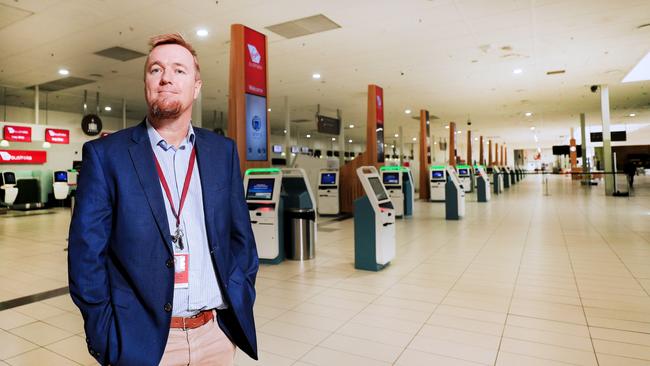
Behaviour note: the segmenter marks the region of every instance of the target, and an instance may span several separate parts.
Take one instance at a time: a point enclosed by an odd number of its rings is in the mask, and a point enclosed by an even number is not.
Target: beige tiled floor
[[[276,266],[262,266],[258,276],[256,314],[261,362],[255,363],[239,353],[236,360],[238,365],[501,365],[650,365],[650,178],[637,179],[637,195],[630,198],[604,197],[602,186],[587,188],[558,175],[550,178],[550,196],[544,196],[539,178],[533,176],[485,204],[478,204],[473,195],[468,195],[467,216],[459,222],[445,221],[443,204],[416,202],[414,217],[397,221],[397,257],[389,267],[378,273],[356,271],[353,266],[353,221],[321,221],[321,226],[335,231],[320,232],[316,259],[302,263],[286,262]],[[82,320],[68,296],[62,296],[0,312],[0,365],[92,365],[95,361],[86,353]],[[56,214],[14,218],[0,218],[0,301],[66,286],[65,238],[70,214],[60,209]]]

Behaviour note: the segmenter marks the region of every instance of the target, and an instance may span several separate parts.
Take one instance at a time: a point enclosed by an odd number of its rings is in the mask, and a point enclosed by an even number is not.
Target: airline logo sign
[[[42,164],[46,163],[47,159],[47,155],[46,151],[15,150],[0,150],[0,164]]]
[[[32,142],[32,132],[31,127],[21,126],[12,126],[6,125],[8,126],[4,126],[3,133],[4,139],[8,141],[17,142]]]
[[[265,97],[267,95],[266,64],[266,36],[263,34],[246,27],[244,27],[245,59],[244,71],[245,73],[245,92]]]
[[[69,144],[70,140],[70,134],[69,130],[47,128],[45,131],[45,141],[52,143],[59,144]]]

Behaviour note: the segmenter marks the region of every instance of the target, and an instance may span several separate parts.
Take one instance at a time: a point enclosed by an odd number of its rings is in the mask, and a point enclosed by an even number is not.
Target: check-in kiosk
[[[446,217],[447,220],[458,220],[465,215],[465,191],[453,167],[446,167],[447,176],[447,180],[445,189],[446,191],[445,207]]]
[[[319,174],[319,178],[320,180],[318,188],[318,213],[321,215],[338,215],[340,211],[339,200],[339,174],[338,170],[322,169]]]
[[[380,173],[382,180],[384,186],[388,192],[390,198],[394,208],[396,217],[403,217],[404,213],[405,199],[404,201],[403,182],[403,177],[400,167],[380,167]]]
[[[474,174],[470,166],[468,165],[459,165],[455,168],[457,168],[458,177],[466,193],[473,192],[472,177]]]
[[[68,171],[54,171],[53,174],[53,191],[55,199],[60,200],[64,200],[67,198],[70,191],[70,187],[68,183]]]
[[[280,263],[284,258],[283,217],[283,204],[281,197],[282,170],[273,168],[267,169],[250,169],[246,171],[244,179],[245,198],[247,203],[253,232],[255,238],[259,260],[263,263]]]
[[[492,185],[493,187],[492,192],[496,195],[502,193],[502,187],[500,183],[501,181],[498,167],[494,166],[490,167],[488,167],[487,170],[488,175],[492,174],[491,175],[492,179]]]
[[[476,170],[477,190],[477,198],[478,202],[487,202],[491,199],[491,194],[490,180],[486,171],[482,166],[476,166],[475,172]]]
[[[9,207],[15,202],[18,192],[16,177],[15,173],[10,171],[0,172],[0,204],[3,204]]]
[[[507,167],[500,166],[502,167],[499,167],[502,186],[505,190],[510,188],[510,176]]]
[[[447,179],[447,175],[445,166],[430,166],[429,170],[430,180],[430,201],[445,201],[445,187]]]
[[[411,170],[406,167],[402,167],[402,184],[404,196],[404,216],[412,216],[413,212],[414,200],[415,194],[414,181]]]
[[[395,256],[395,210],[378,172],[374,166],[364,166],[357,169],[357,174],[364,190],[365,195],[354,201],[355,255],[355,268],[372,271],[379,271],[389,264]]]
[[[508,171],[511,185],[512,185],[516,184],[517,180],[516,182],[515,170],[512,168],[508,167]]]

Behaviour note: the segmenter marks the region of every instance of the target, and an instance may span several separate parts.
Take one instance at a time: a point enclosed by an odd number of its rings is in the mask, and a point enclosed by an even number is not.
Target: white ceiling
[[[588,125],[600,124],[599,96],[588,91],[591,84],[609,84],[613,123],[634,126],[635,140],[650,142],[650,82],[620,84],[623,77],[650,49],[650,27],[636,28],[650,22],[650,1],[646,0],[401,0],[259,1],[249,0],[70,0],[0,0],[0,70],[0,85],[21,88],[58,79],[57,69],[67,67],[73,76],[95,79],[96,83],[67,90],[63,93],[81,95],[83,89],[100,92],[106,100],[126,98],[128,106],[143,106],[142,58],[124,62],[114,61],[92,54],[107,47],[120,46],[147,53],[148,37],[160,33],[181,32],[196,46],[202,68],[204,117],[213,110],[227,111],[230,24],[241,23],[267,34],[269,42],[270,100],[272,127],[282,129],[284,95],[290,99],[292,119],[313,118],[318,103],[328,115],[341,108],[345,124],[353,123],[358,127],[345,133],[356,141],[364,140],[367,84],[374,83],[384,87],[387,136],[392,136],[402,125],[408,138],[417,135],[418,123],[403,112],[408,108],[416,115],[422,107],[442,119],[433,121],[433,133],[439,137],[448,134],[443,125],[455,120],[464,132],[466,119],[471,116],[473,136],[489,136],[512,147],[536,147],[530,127],[535,126],[542,148],[562,142],[560,136],[569,136],[569,127],[579,127],[579,112],[586,112]],[[322,13],[340,25],[339,29],[289,40],[265,30],[265,26]],[[194,34],[198,28],[207,28],[211,35],[201,39]],[[565,69],[566,74],[547,76],[547,71]],[[310,77],[315,71],[323,76],[319,82]],[[524,71],[518,75],[512,73],[517,67]],[[527,111],[534,112],[532,117],[523,116]],[[104,77],[89,77],[96,72]]]

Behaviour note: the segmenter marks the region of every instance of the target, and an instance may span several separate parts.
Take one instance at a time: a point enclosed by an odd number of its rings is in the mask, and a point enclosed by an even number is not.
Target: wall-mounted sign
[[[267,96],[266,77],[266,35],[244,26],[244,41],[245,45],[244,50],[244,56],[245,92],[261,96]]]
[[[5,125],[3,129],[3,135],[5,140],[15,142],[32,142],[32,131],[31,127],[23,126],[15,126]]]
[[[377,144],[377,161],[381,163],[385,162],[384,151],[384,108],[383,89],[377,86],[376,91],[375,105],[376,111],[376,122]]]
[[[0,150],[0,164],[42,164],[46,163],[47,159],[47,151],[16,150]]]
[[[83,117],[81,125],[83,131],[86,135],[91,136],[96,136],[101,132],[102,128],[102,122],[100,117],[94,114],[88,114]]]
[[[70,134],[69,130],[59,129],[45,128],[45,141],[56,144],[69,144],[70,140]]]

